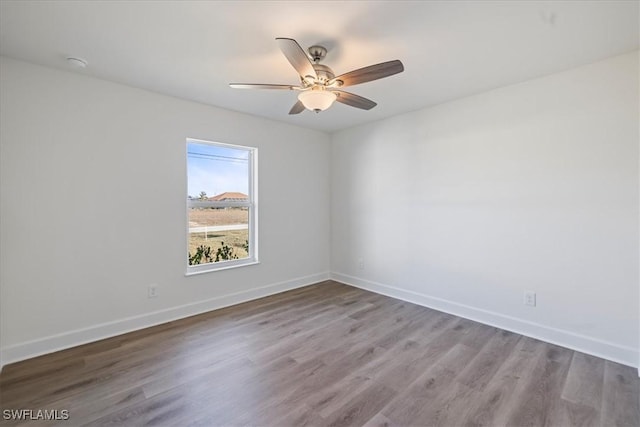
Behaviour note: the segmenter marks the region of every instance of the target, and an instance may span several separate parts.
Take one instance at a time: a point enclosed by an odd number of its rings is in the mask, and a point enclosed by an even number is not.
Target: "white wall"
[[[329,265],[329,168],[330,146],[327,134],[181,100],[87,77],[2,58],[0,65],[0,248],[1,344],[3,363],[133,329],[328,278]],[[186,179],[185,140],[189,137],[259,147],[259,211],[260,265],[185,277]],[[147,285],[159,283],[159,298],[147,299]]]
[[[638,52],[557,74],[344,131],[332,136],[332,273],[336,279],[630,364],[638,365],[639,310],[638,109]],[[523,291],[537,292],[537,308],[523,306]]]
[[[636,53],[337,133],[331,138],[321,133],[164,96],[91,78],[0,58],[0,359],[3,363],[324,279],[330,267],[336,279],[631,364],[638,364],[639,306],[638,57]],[[185,180],[184,138],[188,137],[254,145],[260,148],[260,265],[184,278]],[[537,291],[537,308],[522,305],[523,290]],[[148,283],[160,283],[158,299],[145,297]]]

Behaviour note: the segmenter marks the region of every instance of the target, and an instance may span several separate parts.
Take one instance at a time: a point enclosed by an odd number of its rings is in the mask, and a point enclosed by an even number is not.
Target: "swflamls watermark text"
[[[4,420],[22,421],[43,420],[52,421],[69,420],[69,411],[65,409],[60,410],[56,409],[4,409],[2,412],[2,416]]]

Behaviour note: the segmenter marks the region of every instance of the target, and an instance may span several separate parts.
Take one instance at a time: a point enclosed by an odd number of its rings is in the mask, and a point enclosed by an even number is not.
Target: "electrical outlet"
[[[524,296],[524,304],[530,306],[535,307],[536,305],[536,293],[531,291],[525,291]]]
[[[359,258],[358,261],[358,269],[360,270],[364,270],[364,260],[361,258]]]
[[[150,284],[148,287],[148,298],[154,298],[158,296],[158,285],[156,284]]]

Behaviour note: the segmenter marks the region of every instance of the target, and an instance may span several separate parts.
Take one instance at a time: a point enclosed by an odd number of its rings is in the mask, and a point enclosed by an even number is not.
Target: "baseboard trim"
[[[638,362],[639,352],[635,348],[620,345],[594,338],[520,319],[498,313],[411,291],[332,271],[330,279],[352,286],[440,311],[517,333],[526,336],[619,363],[639,369]]]
[[[12,345],[2,349],[0,358],[5,366],[12,363],[88,343],[180,319],[241,303],[321,282],[329,279],[330,273],[324,272],[276,283],[201,301],[117,320],[21,343]]]

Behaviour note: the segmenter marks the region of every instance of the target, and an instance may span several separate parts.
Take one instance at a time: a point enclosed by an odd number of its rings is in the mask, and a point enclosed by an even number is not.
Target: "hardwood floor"
[[[593,426],[640,426],[639,390],[640,382],[635,369],[464,319],[329,281],[319,284],[6,366],[0,376],[0,405],[2,409],[68,409],[70,419],[58,425],[194,426],[241,425],[272,426],[481,426]],[[48,425],[54,423],[39,422],[26,425]]]

